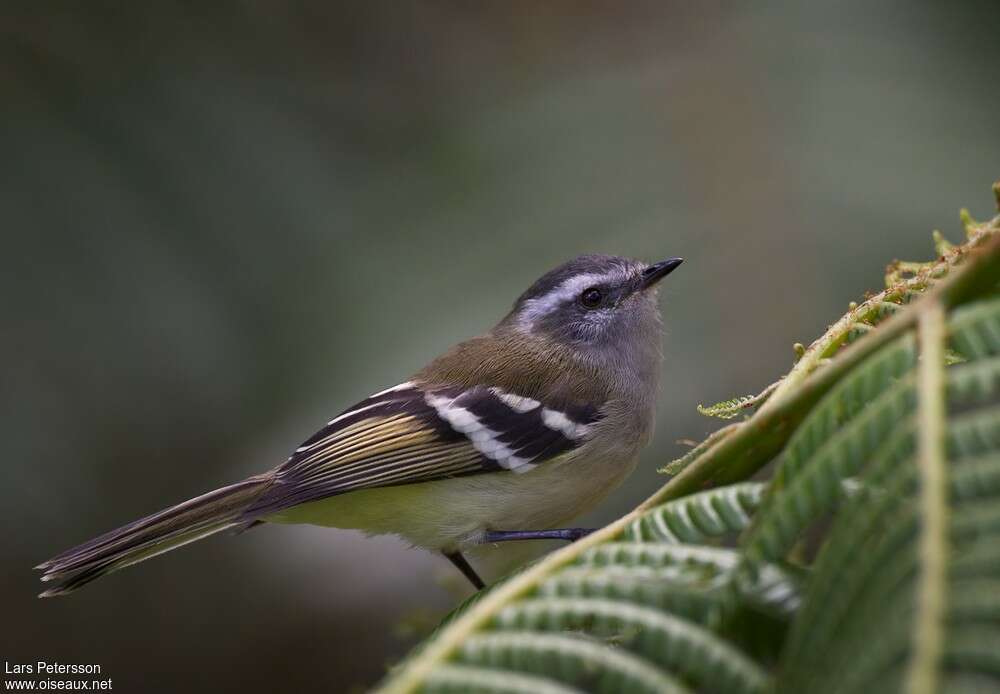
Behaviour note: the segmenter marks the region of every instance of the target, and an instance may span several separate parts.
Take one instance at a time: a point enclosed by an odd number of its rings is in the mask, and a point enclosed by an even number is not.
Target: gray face
[[[640,261],[614,256],[589,255],[577,258],[549,272],[532,285],[518,300],[506,322],[521,330],[581,349],[592,347],[615,350],[627,348],[628,344],[637,340],[658,339],[660,322],[656,300],[655,283],[680,263],[679,258],[651,265]]]

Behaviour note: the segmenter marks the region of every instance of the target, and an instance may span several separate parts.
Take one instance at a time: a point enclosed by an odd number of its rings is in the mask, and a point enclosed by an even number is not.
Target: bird
[[[577,540],[591,530],[565,526],[598,503],[630,474],[652,436],[662,356],[662,323],[657,284],[683,262],[679,256],[653,263],[612,255],[582,255],[547,272],[518,297],[509,313],[486,333],[459,343],[403,382],[373,394],[334,417],[275,468],[144,517],[59,554],[35,567],[49,586],[39,597],[66,595],[107,574],[225,530],[237,532],[263,524],[305,524],[361,530],[371,535],[397,535],[417,547],[443,554],[478,590],[485,584],[462,553],[482,544],[531,539]]]

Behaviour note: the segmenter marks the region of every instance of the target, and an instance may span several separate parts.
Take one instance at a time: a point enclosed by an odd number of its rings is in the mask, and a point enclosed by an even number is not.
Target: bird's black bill
[[[683,258],[675,257],[651,265],[642,272],[639,283],[639,290],[643,290],[653,286],[679,266],[683,262]]]

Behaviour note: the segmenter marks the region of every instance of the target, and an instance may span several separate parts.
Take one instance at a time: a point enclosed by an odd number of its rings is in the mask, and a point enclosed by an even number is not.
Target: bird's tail
[[[271,484],[268,475],[251,478],[200,496],[141,519],[105,534],[67,551],[34,568],[43,572],[40,580],[54,583],[52,587],[41,593],[38,597],[51,597],[67,594],[102,576],[226,529],[247,524],[241,517],[246,508]]]

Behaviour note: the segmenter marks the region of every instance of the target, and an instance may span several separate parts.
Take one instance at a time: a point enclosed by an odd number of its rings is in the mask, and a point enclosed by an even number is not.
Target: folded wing
[[[508,471],[522,473],[585,442],[600,414],[595,408],[568,402],[546,403],[486,385],[469,388],[436,388],[408,382],[373,395],[335,418],[302,445],[275,474],[272,484],[243,515],[248,522],[297,505],[354,490],[429,481],[458,476]]]

